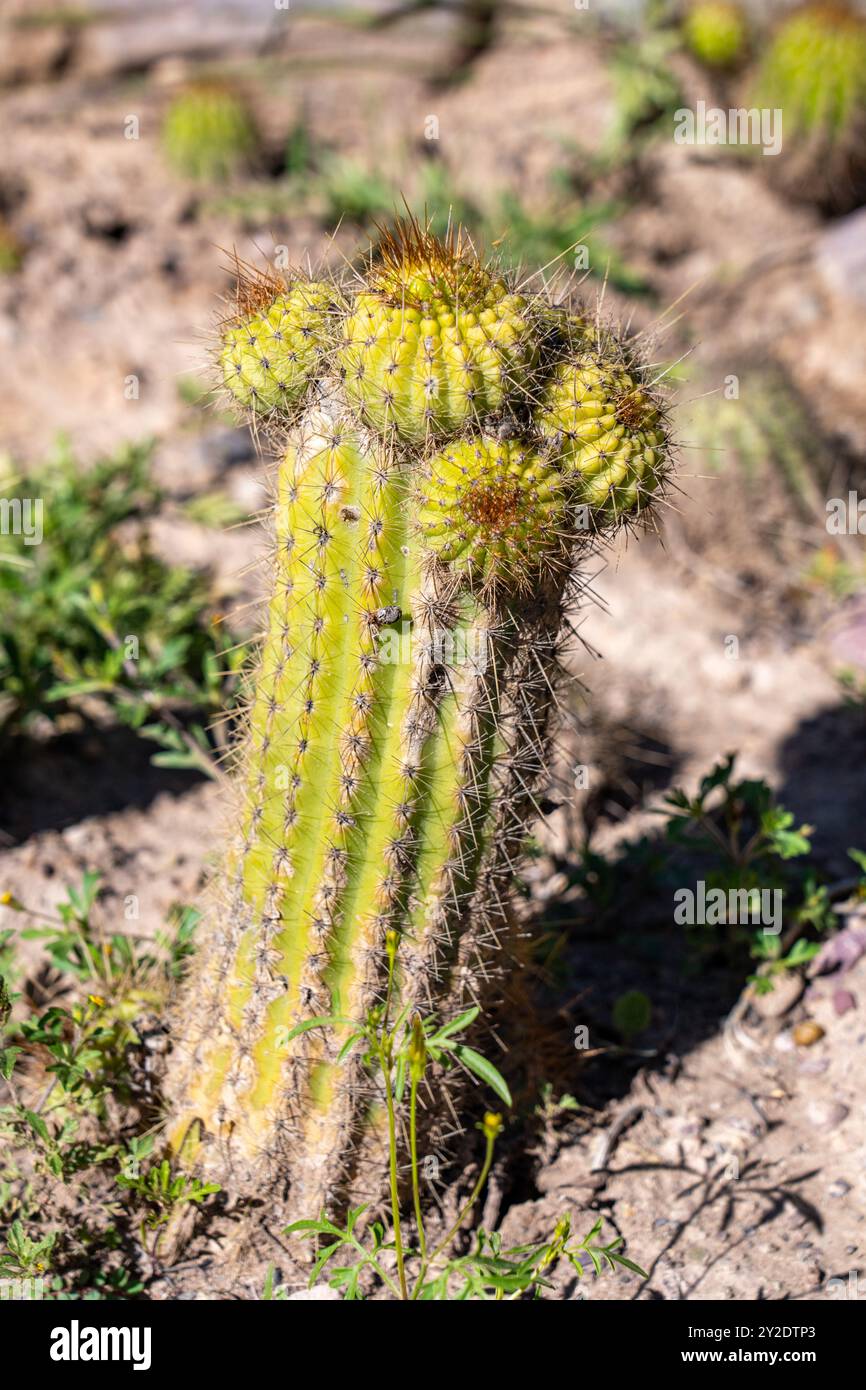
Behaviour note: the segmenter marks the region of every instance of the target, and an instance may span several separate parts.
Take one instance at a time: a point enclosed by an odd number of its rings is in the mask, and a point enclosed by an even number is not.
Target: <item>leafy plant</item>
[[[729,755],[702,779],[694,796],[677,787],[665,797],[667,808],[666,834],[669,843],[695,850],[708,858],[706,885],[747,896],[750,911],[759,907],[764,890],[779,892],[786,908],[786,929],[773,934],[761,930],[749,936],[742,922],[728,922],[728,941],[733,948],[747,940],[752,957],[764,963],[754,980],[759,991],[772,988],[771,975],[805,964],[819,950],[817,943],[799,939],[809,928],[819,936],[838,924],[830,894],[809,862],[813,826],[797,824],[792,813],[777,803],[770,786],[762,779],[735,779],[735,755]]]
[[[63,444],[43,469],[11,484],[12,499],[36,498],[42,503],[43,533],[40,545],[27,545],[24,537],[15,536],[0,575],[0,726],[12,732],[27,726],[35,714],[55,720],[63,710],[94,698],[107,703],[117,717],[162,748],[153,761],[167,767],[196,767],[216,776],[214,738],[205,731],[205,721],[234,703],[242,654],[212,612],[207,581],[187,568],[166,565],[150,548],[144,524],[161,497],[149,474],[150,446],[131,446],[81,472]]]
[[[140,1224],[140,1235],[142,1246],[148,1248],[148,1233],[156,1235],[150,1253],[156,1259],[165,1227],[179,1209],[188,1204],[200,1205],[206,1197],[220,1191],[219,1184],[203,1182],[181,1171],[176,1171],[166,1158],[142,1172],[121,1171],[116,1178],[116,1183],[136,1196],[147,1211]]]
[[[348,1032],[338,1055],[342,1061],[358,1048],[368,1069],[378,1074],[384,1090],[388,1121],[388,1149],[390,1173],[390,1235],[380,1220],[361,1222],[368,1210],[366,1204],[351,1209],[341,1225],[325,1214],[291,1223],[285,1232],[316,1243],[316,1255],[309,1281],[312,1286],[326,1270],[329,1284],[351,1301],[364,1298],[365,1280],[384,1285],[397,1299],[417,1301],[515,1298],[549,1286],[543,1274],[564,1257],[580,1275],[584,1253],[599,1274],[605,1261],[611,1270],[618,1264],[642,1274],[640,1268],[618,1253],[619,1239],[606,1246],[594,1245],[601,1228],[600,1219],[580,1244],[569,1245],[570,1217],[563,1218],[550,1242],[503,1249],[500,1235],[479,1230],[467,1255],[451,1253],[455,1240],[484,1191],[503,1124],[501,1114],[488,1111],[478,1126],[485,1141],[483,1161],[471,1191],[458,1216],[434,1247],[428,1241],[421,1199],[421,1168],[418,1150],[418,1092],[431,1064],[438,1068],[461,1064],[492,1089],[500,1101],[512,1105],[507,1082],[489,1060],[460,1040],[479,1015],[475,1006],[444,1025],[403,1008],[390,1023],[398,935],[391,931],[389,943],[390,973],[385,1003],[373,1010],[362,1023],[335,1015],[307,1020],[287,1033],[285,1042],[315,1027],[334,1027]],[[398,1112],[402,1106],[407,1112],[408,1160],[417,1246],[407,1244],[401,1206]],[[563,1108],[577,1108],[572,1097],[563,1097]]]
[[[21,1219],[13,1220],[5,1237],[5,1245],[0,1250],[0,1277],[30,1278],[42,1275],[51,1268],[52,1254],[59,1233],[55,1230],[35,1240],[27,1234]]]
[[[175,907],[166,929],[151,942],[105,929],[99,909],[100,875],[86,872],[79,887],[70,887],[55,916],[34,912],[8,893],[0,895],[0,904],[18,914],[36,919],[37,925],[18,932],[21,938],[41,941],[53,966],[80,997],[67,1004],[52,1004],[37,1016],[11,1021],[13,998],[0,978],[0,1073],[12,1095],[12,1103],[0,1108],[0,1130],[9,1140],[29,1147],[43,1169],[64,1183],[88,1167],[107,1162],[118,1154],[117,1140],[103,1136],[111,1105],[129,1099],[136,1081],[130,1070],[130,1049],[141,1047],[144,1024],[164,1004],[170,984],[180,975],[190,951],[199,915],[196,909]],[[13,1078],[22,1059],[38,1062],[49,1082],[36,1102],[19,1099]]]

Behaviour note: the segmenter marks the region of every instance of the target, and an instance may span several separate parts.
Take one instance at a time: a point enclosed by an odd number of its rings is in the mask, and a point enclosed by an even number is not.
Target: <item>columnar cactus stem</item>
[[[388,278],[408,272],[396,289],[372,275],[359,296],[369,312],[372,283],[387,309],[426,295],[433,262],[439,301],[461,283],[468,328],[450,308],[440,311],[447,341],[471,343],[479,303],[487,381],[497,376],[497,411],[443,445],[447,417],[438,409],[423,344],[402,355],[401,316],[392,317],[398,420],[380,420],[381,381],[390,374],[380,338],[370,411],[355,329],[333,347],[337,373],[327,357],[293,356],[293,389],[303,362],[309,374],[308,404],[285,428],[274,515],[273,587],[238,780],[244,796],[216,907],[177,1015],[170,1141],[239,1191],[289,1183],[292,1210],[306,1214],[379,1189],[382,1176],[382,1092],[358,1053],[342,1058],[340,1031],[308,1023],[327,1014],[366,1020],[389,994],[402,1007],[446,1018],[491,994],[514,923],[509,893],[543,773],[559,676],[558,656],[574,551],[591,545],[596,524],[582,522],[581,456],[548,400],[543,428],[531,419],[551,331],[515,354],[512,322],[497,358],[497,327],[484,305],[519,302],[457,245],[437,243],[413,223],[389,244]],[[656,402],[652,404],[652,449],[645,444],[650,395],[644,390],[633,423],[627,410],[594,433],[593,473],[606,438],[616,455],[616,506],[598,505],[599,526],[623,516],[626,470],[631,508],[660,481],[665,434]],[[258,304],[229,326],[225,341],[244,344],[244,397],[263,380],[250,360],[276,320]],[[358,321],[345,286],[332,288],[333,323]],[[613,412],[636,386],[617,355]],[[521,302],[520,330],[557,319]],[[640,469],[629,473],[628,430],[638,435]],[[237,392],[234,350],[223,358],[229,388]],[[442,372],[460,372],[465,350],[456,348]],[[245,399],[260,419],[262,401]],[[291,289],[271,296],[285,305]],[[437,337],[426,356],[444,350]]]

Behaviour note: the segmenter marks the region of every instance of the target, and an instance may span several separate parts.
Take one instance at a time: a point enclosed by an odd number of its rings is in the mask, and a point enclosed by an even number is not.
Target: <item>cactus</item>
[[[183,177],[204,182],[224,182],[253,165],[259,149],[259,138],[255,122],[243,98],[226,86],[213,83],[203,83],[188,87],[176,97],[165,116],[162,135],[166,158],[175,171]]]
[[[797,10],[780,25],[757,73],[750,104],[783,111],[783,151],[778,157],[762,161],[790,195],[814,203],[830,211],[846,211],[861,204],[866,193],[866,20],[845,3],[819,3]]]
[[[666,437],[659,403],[624,362],[617,361],[610,346],[605,362],[575,356],[557,363],[543,390],[536,422],[541,433],[552,441],[563,475],[573,484],[573,496],[579,504],[586,506],[597,529],[644,509],[663,476],[666,447]]]
[[[289,410],[303,400],[313,373],[327,347],[328,314],[333,299],[329,286],[315,282],[298,282],[281,292],[280,282],[269,275],[247,275],[238,279],[238,301],[224,334],[220,358],[224,383],[237,402],[255,412],[267,412],[279,409]]]
[[[291,392],[235,392],[279,454],[273,515],[272,590],[236,776],[240,802],[211,920],[176,1012],[169,1082],[169,1142],[206,1175],[253,1194],[290,1185],[290,1209],[305,1215],[378,1190],[382,1174],[382,1089],[355,1051],[341,1058],[339,1031],[315,1020],[331,1015],[367,1020],[384,1002],[443,1019],[494,997],[517,929],[509,894],[544,769],[560,674],[558,656],[574,569],[617,524],[663,480],[669,451],[662,404],[612,336],[516,290],[497,267],[482,265],[454,232],[442,242],[410,220],[350,279],[331,285],[271,281],[272,308],[242,291],[217,352],[230,357],[244,333],[299,302],[330,306],[320,322],[329,344],[295,358]],[[598,384],[598,401],[546,395],[560,379]],[[393,402],[381,394],[390,359],[395,362]],[[449,1116],[430,1103],[430,1131]],[[572,416],[590,421],[582,440]]]
[[[727,0],[699,0],[688,10],[683,23],[683,35],[687,49],[700,63],[713,70],[727,70],[735,67],[743,58],[747,45],[747,34],[744,16],[739,6]]]
[[[739,495],[744,494],[756,507],[760,501],[768,505],[774,475],[801,520],[824,524],[826,517],[825,499],[832,487],[841,485],[833,455],[784,371],[774,363],[746,362],[739,369],[741,388],[737,399],[727,399],[716,387],[728,368],[718,365],[715,375],[700,376],[696,388],[699,392],[689,411],[688,428],[691,471],[699,475],[735,475]]]
[[[402,437],[420,443],[430,434],[452,434],[500,409],[507,396],[516,394],[530,379],[535,338],[524,298],[509,292],[506,284],[479,265],[457,260],[426,231],[413,261],[406,263],[403,246],[396,238],[383,243],[380,264],[371,272],[369,289],[357,295],[348,322],[339,364],[347,393],[371,425],[381,431],[393,426]]]

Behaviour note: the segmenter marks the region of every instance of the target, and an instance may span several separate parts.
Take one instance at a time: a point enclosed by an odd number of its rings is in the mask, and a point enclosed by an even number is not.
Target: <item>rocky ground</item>
[[[158,475],[170,494],[155,536],[164,553],[211,569],[227,600],[247,598],[256,581],[238,577],[263,544],[256,529],[219,534],[185,520],[178,504],[199,489],[220,486],[249,512],[262,504],[261,468],[243,435],[184,404],[177,382],[202,368],[215,298],[229,285],[220,247],[251,257],[277,243],[336,263],[358,238],[350,227],[329,242],[311,216],[232,212],[180,183],[166,171],[156,134],[167,91],[203,56],[240,70],[276,140],[301,116],[318,138],[341,149],[381,151],[384,164],[414,176],[425,118],[434,108],[442,131],[441,156],[482,199],[496,181],[533,197],[577,132],[585,147],[601,140],[612,110],[609,79],[591,42],[574,52],[541,19],[512,31],[459,88],[430,90],[425,71],[451,41],[443,25],[359,38],[351,68],[334,60],[334,29],[302,16],[291,46],[271,54],[253,6],[229,46],[217,25],[180,24],[172,47],[159,14],[151,8],[68,32],[60,25],[18,30],[2,61],[0,207],[28,247],[22,271],[0,281],[4,447],[26,468],[64,431],[82,457],[153,434]],[[766,777],[799,819],[815,824],[818,864],[832,881],[851,873],[846,849],[866,842],[866,719],[843,702],[834,673],[863,617],[854,599],[844,611],[803,577],[827,540],[821,517],[794,518],[778,496],[756,515],[731,480],[708,478],[689,436],[693,399],[770,357],[788,369],[838,467],[863,457],[866,271],[859,253],[864,216],[831,226],[774,193],[760,168],[661,141],[644,155],[640,190],[611,233],[616,248],[650,283],[652,294],[632,300],[608,289],[601,314],[629,313],[666,363],[685,355],[689,375],[673,417],[682,445],[679,489],[659,537],[621,545],[598,572],[572,661],[576,683],[554,782],[559,800],[571,761],[589,764],[593,812],[572,795],[539,830],[545,856],[533,867],[532,892],[547,906],[563,889],[591,820],[593,850],[608,855],[655,826],[653,811],[669,784],[690,784],[734,748],[744,774]],[[649,924],[642,946],[624,920],[568,936],[568,961],[582,1001],[565,1015],[557,1075],[584,1108],[543,1125],[532,1162],[496,1170],[485,1216],[517,1241],[544,1235],[564,1209],[604,1213],[650,1276],[561,1283],[561,1298],[821,1299],[866,1276],[865,959],[758,1009],[727,969],[714,964],[696,981],[665,927],[666,904],[642,902],[634,913]],[[48,910],[86,867],[103,873],[109,914],[136,893],[145,932],[160,926],[173,902],[193,902],[206,880],[219,837],[222,793],[213,782],[154,769],[134,736],[96,720],[83,731],[4,747],[0,796],[0,885],[37,910]],[[601,1020],[626,988],[645,989],[655,1009],[645,1058],[603,1055],[587,1065],[567,1050],[582,1008]],[[271,1259],[292,1279],[278,1241],[245,1270],[221,1270],[217,1245],[152,1291],[155,1297],[193,1296],[215,1283],[232,1296],[251,1297]],[[810,1019],[824,1031],[812,1045],[797,1044],[793,1028]],[[128,115],[139,116],[141,139],[123,139]],[[866,933],[852,906],[846,930]],[[842,986],[852,1000],[841,1012],[834,996]]]

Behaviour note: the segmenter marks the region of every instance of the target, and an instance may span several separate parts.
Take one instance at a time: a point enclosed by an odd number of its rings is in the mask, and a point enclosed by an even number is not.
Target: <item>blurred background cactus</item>
[[[783,111],[783,147],[780,156],[764,162],[789,194],[837,213],[860,205],[866,193],[866,19],[843,0],[806,5],[782,20],[759,64],[750,94],[750,104]]]
[[[745,15],[740,6],[727,0],[698,0],[687,11],[683,24],[683,32],[687,49],[697,60],[710,69],[729,70],[741,63],[746,51],[748,36]]]
[[[174,98],[164,118],[162,136],[166,158],[175,172],[188,179],[205,182],[221,182],[254,168],[260,151],[258,131],[251,111],[242,95],[225,84],[202,82],[188,87]]]

